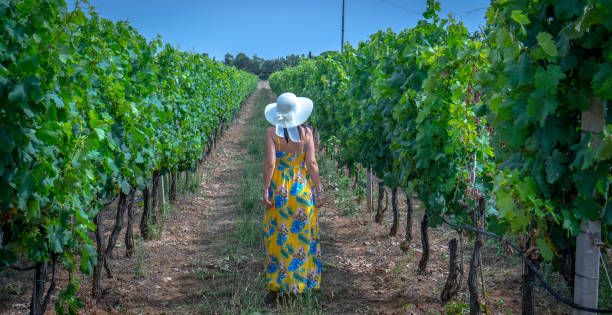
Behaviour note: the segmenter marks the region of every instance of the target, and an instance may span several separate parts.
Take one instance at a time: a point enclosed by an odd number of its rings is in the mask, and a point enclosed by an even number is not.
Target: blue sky
[[[128,20],[141,34],[150,39],[159,34],[165,43],[169,43],[183,50],[205,53],[222,60],[226,53],[236,54],[242,52],[251,57],[255,55],[266,59],[270,59],[291,54],[307,54],[310,50],[315,56],[324,51],[340,49],[342,0],[311,0],[307,1],[285,0],[254,1],[234,0],[218,1],[202,0],[198,1],[192,0],[90,0],[90,4],[94,6],[101,17],[115,21]],[[395,31],[414,26],[419,19],[426,6],[426,0],[345,0],[345,41],[355,45],[379,30],[390,28]],[[441,0],[442,14],[454,13],[472,31],[478,29],[478,25],[484,25],[484,14],[489,4],[489,0],[473,0],[469,1]]]

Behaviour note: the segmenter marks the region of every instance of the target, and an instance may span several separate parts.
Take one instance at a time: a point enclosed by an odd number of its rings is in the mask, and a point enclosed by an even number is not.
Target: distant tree
[[[224,64],[227,65],[232,66],[234,62],[234,58],[232,54],[228,53],[226,53],[224,59]]]
[[[300,61],[304,59],[305,58],[301,57],[298,55],[290,54],[292,55],[286,56],[287,66],[293,67],[296,66],[300,63]]]
[[[260,78],[266,80],[269,76],[269,75],[278,70],[281,69],[277,59],[273,60],[265,60],[262,65],[259,76],[260,76]]]
[[[252,59],[243,53],[238,53],[235,57],[229,53],[225,54],[224,60],[224,64],[234,66],[239,69],[258,75],[262,79],[268,79],[269,75],[286,67],[290,67],[298,65],[303,60],[316,58],[310,51],[306,57],[304,54],[298,55],[294,54],[284,57],[277,58],[269,60],[253,55]]]
[[[236,55],[236,56],[233,64],[236,68],[253,73],[254,73],[253,68],[252,60],[247,56],[243,53],[240,53]]]
[[[329,54],[335,52],[333,51],[326,51],[322,52],[319,56],[325,56]]]
[[[252,58],[253,64],[253,73],[257,74],[257,75],[261,76],[261,73],[265,59],[261,58],[256,55],[253,55],[253,60]]]

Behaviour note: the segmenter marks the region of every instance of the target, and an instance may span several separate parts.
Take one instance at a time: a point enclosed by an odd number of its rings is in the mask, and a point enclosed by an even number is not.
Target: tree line
[[[317,57],[310,52],[306,55],[302,54],[301,55],[293,54],[283,57],[272,59],[265,59],[254,55],[250,59],[245,53],[239,53],[235,56],[229,53],[225,55],[223,62],[226,65],[233,66],[241,70],[255,74],[261,79],[266,80],[272,73],[283,70],[284,68],[297,66],[302,60],[311,60]]]

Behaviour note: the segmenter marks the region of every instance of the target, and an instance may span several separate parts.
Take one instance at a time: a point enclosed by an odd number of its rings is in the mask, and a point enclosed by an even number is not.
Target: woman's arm
[[[263,179],[263,202],[266,207],[271,207],[272,205],[268,197],[268,188],[270,185],[274,169],[275,163],[275,152],[274,137],[272,136],[274,133],[272,128],[268,128],[266,133],[265,156],[264,168]]]
[[[324,199],[322,193],[322,185],[319,172],[318,165],[316,159],[316,155],[314,143],[314,138],[312,132],[310,128],[306,128],[307,137],[306,138],[306,164],[310,177],[315,189],[315,200],[317,200],[317,207],[320,207],[323,203]]]

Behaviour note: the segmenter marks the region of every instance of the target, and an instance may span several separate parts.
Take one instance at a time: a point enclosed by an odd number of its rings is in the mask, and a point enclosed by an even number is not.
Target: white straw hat
[[[272,124],[276,126],[276,134],[279,136],[283,136],[283,129],[287,127],[291,140],[295,142],[299,142],[299,135],[296,127],[302,124],[307,120],[313,109],[313,102],[309,99],[305,97],[296,97],[296,95],[290,92],[288,92],[280,95],[277,100],[277,103],[272,103],[266,106],[265,111],[265,118]],[[297,141],[295,138],[297,134]]]

